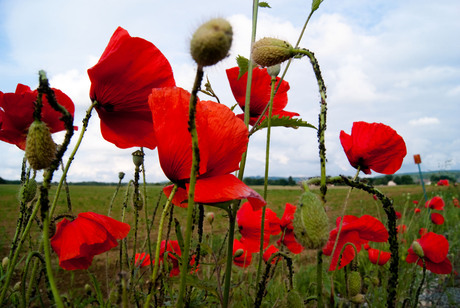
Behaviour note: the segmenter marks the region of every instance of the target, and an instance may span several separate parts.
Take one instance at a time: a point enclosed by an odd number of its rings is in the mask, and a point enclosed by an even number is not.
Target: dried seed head
[[[315,194],[309,191],[305,191],[302,195],[300,203],[294,215],[293,223],[295,236],[299,243],[303,245],[307,249],[321,249],[327,241],[329,233],[329,229],[328,218],[324,208],[321,202]]]
[[[136,167],[138,167],[142,165],[144,161],[144,153],[142,151],[138,150],[132,153],[133,164],[134,163]],[[124,177],[124,174],[123,175]]]
[[[252,58],[257,64],[265,67],[269,67],[274,65],[279,64],[289,59],[295,55],[294,48],[287,42],[279,39],[273,38],[263,38],[253,44],[252,51]]]
[[[194,33],[190,43],[190,50],[192,57],[198,65],[205,66],[213,65],[225,58],[229,51],[231,46],[233,33],[230,23],[224,19],[220,18],[216,18],[209,21],[200,26]]]
[[[30,125],[26,141],[26,145],[25,154],[28,160],[31,167],[36,170],[45,169],[49,167],[55,158],[56,152],[56,145],[53,140],[50,132],[47,126],[44,122],[36,120]]]

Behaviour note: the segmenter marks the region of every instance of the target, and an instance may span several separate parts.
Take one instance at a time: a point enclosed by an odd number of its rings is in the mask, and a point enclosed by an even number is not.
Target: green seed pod
[[[300,308],[305,307],[304,301],[303,300],[298,292],[294,290],[290,290],[287,294],[286,299],[287,304],[286,307],[293,308]]]
[[[291,44],[285,41],[279,39],[266,37],[254,43],[252,49],[252,58],[257,64],[265,67],[269,67],[274,65],[279,64],[291,58],[295,55],[294,49]]]
[[[143,164],[144,160],[144,153],[142,151],[138,150],[132,153],[133,164],[134,163],[136,167],[140,167]],[[123,175],[124,177],[124,174]]]
[[[25,182],[20,188],[18,196],[19,201],[23,201],[27,203],[33,200],[36,194],[37,188],[37,184],[36,180],[32,178]]]
[[[227,56],[231,46],[233,33],[230,23],[224,19],[220,18],[216,18],[209,21],[200,26],[194,33],[190,43],[190,50],[192,57],[199,66],[208,66],[213,65],[225,58]]]
[[[49,167],[55,158],[56,152],[56,145],[53,140],[50,132],[47,126],[44,122],[35,120],[29,127],[28,133],[26,141],[26,145],[25,154],[28,160],[31,167],[36,170],[45,169]]]
[[[362,294],[356,294],[356,295],[350,298],[350,301],[355,304],[360,304],[364,303],[365,299],[365,296]]]
[[[360,273],[357,271],[351,271],[348,275],[347,279],[347,283],[348,293],[349,298],[353,297],[358,294],[361,290],[362,286]]]
[[[413,241],[412,245],[411,243],[411,248],[412,248],[415,254],[421,258],[425,257],[424,256],[424,252],[422,247],[417,241]]]
[[[313,193],[306,188],[307,190],[302,194],[300,203],[294,215],[293,223],[296,239],[307,249],[320,249],[324,246],[328,239],[329,231],[328,217],[322,204],[317,195]]]

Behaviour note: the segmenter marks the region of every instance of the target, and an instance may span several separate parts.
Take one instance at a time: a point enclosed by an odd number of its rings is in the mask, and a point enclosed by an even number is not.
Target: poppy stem
[[[151,278],[148,296],[144,305],[145,308],[149,307],[152,295],[152,291],[155,285],[156,280],[159,268],[160,258],[161,238],[162,240],[164,222],[167,215],[172,202],[172,200],[178,188],[179,187],[175,184],[172,189],[171,193],[165,205],[159,222],[158,229],[158,234],[155,252],[154,262],[154,266]],[[167,248],[167,242],[166,245]]]
[[[418,305],[418,299],[421,292],[422,287],[424,283],[426,274],[426,263],[424,258],[421,258],[421,259],[423,263],[422,279],[418,288],[417,289],[415,297],[413,304],[413,307],[416,308]]]

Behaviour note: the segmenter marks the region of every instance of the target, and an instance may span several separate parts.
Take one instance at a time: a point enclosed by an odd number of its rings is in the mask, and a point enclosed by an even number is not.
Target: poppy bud
[[[19,291],[21,286],[21,281],[18,281],[13,287],[13,292]]]
[[[233,33],[230,23],[224,19],[220,18],[216,18],[209,21],[200,26],[194,33],[190,43],[190,50],[192,57],[199,66],[208,66],[213,65],[225,58],[227,55],[231,46]]]
[[[144,153],[142,151],[138,150],[132,153],[133,164],[134,163],[136,167],[138,167],[142,165],[144,161]]]
[[[211,224],[212,226],[214,219],[214,214],[213,212],[209,212],[206,214],[206,218],[210,225]]]
[[[356,294],[356,295],[350,298],[350,301],[355,304],[360,304],[364,303],[365,299],[364,295],[362,294]]]
[[[2,267],[5,271],[9,263],[9,259],[8,257],[4,257],[2,260]]]
[[[233,257],[234,259],[240,257],[244,254],[244,250],[240,248],[241,249],[237,249],[234,254]]]
[[[252,58],[257,64],[265,67],[269,67],[274,65],[279,64],[291,58],[295,55],[294,49],[291,44],[285,41],[279,39],[271,38],[266,37],[254,43],[252,49]]]
[[[267,70],[268,74],[273,78],[275,78],[279,75],[281,68],[280,64],[276,64],[276,65],[268,67]]]
[[[124,178],[125,174],[124,172],[119,172],[118,176],[120,181],[121,180]]]
[[[92,289],[90,285],[89,284],[85,284],[84,287],[85,291],[87,295],[91,295],[92,291]]]
[[[20,188],[18,197],[19,201],[23,201],[27,203],[33,200],[36,194],[37,186],[37,182],[32,178],[25,182]]]
[[[321,203],[321,202],[315,194],[309,191],[305,191],[302,195],[299,207],[297,209],[294,215],[293,224],[296,239],[307,249],[321,249],[327,241],[329,232],[328,218],[324,208]]]
[[[422,246],[416,241],[414,241],[411,246],[411,247],[415,254],[421,258],[425,257],[424,256],[424,252]]]
[[[25,154],[28,160],[31,167],[36,170],[45,169],[49,167],[55,158],[56,150],[56,145],[53,140],[50,132],[46,124],[41,121],[35,120],[29,127],[28,133],[26,141],[26,145]]]
[[[348,275],[347,280],[348,296],[351,298],[358,294],[361,290],[362,285],[361,284],[361,276],[359,272],[357,271],[351,271]]]

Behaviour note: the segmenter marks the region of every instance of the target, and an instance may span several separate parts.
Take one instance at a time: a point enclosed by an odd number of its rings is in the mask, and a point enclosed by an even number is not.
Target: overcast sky
[[[320,64],[327,87],[328,119],[326,137],[328,175],[353,174],[355,170],[350,166],[339,141],[340,130],[350,133],[353,121],[380,122],[393,127],[405,140],[408,152],[400,172],[416,172],[417,168],[413,161],[413,154],[422,154],[422,170],[460,170],[460,40],[460,2],[456,0],[437,1],[415,0],[325,0],[310,22],[300,46],[314,52]],[[37,88],[37,70],[44,69],[47,73],[52,87],[62,89],[76,104],[75,125],[79,126],[90,104],[88,69],[96,63],[116,28],[121,25],[133,36],[141,37],[154,43],[171,62],[177,85],[190,91],[195,72],[195,65],[188,52],[190,36],[200,24],[214,17],[227,18],[233,26],[234,40],[229,59],[204,70],[222,103],[231,106],[235,104],[224,70],[236,65],[236,55],[249,56],[252,1],[245,0],[217,1],[213,0],[179,1],[132,0],[0,0],[0,92],[14,92],[18,82]],[[101,137],[98,115],[94,112],[87,132],[68,175],[68,181],[117,181],[119,171],[125,172],[130,179],[133,173],[131,154],[135,149],[119,149]],[[306,128],[293,129],[274,128],[272,132],[270,176],[316,177],[320,172],[316,131]],[[310,0],[270,0],[271,9],[260,9],[257,38],[268,36],[283,39],[295,44],[310,9]],[[306,58],[293,62],[286,77],[291,86],[286,110],[298,112],[302,119],[316,125],[319,111],[319,94],[311,66]],[[19,179],[23,152],[13,145],[0,141],[0,178]],[[264,175],[265,129],[251,136],[246,176]],[[167,180],[158,164],[157,152],[146,149],[147,182],[155,182]],[[70,147],[76,143],[76,135]]]

